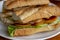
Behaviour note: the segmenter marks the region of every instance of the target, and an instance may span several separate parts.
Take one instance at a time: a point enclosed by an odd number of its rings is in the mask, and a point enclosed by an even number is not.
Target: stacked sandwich
[[[8,27],[8,31],[10,36],[23,36],[30,35],[41,32],[53,30],[57,28],[58,26],[59,28],[60,22],[60,18],[59,20],[60,12],[60,8],[54,5],[49,5],[50,1],[48,0],[8,0],[4,2],[4,5],[3,10],[4,10],[2,14],[0,14],[1,17],[0,17],[3,23],[5,23]]]

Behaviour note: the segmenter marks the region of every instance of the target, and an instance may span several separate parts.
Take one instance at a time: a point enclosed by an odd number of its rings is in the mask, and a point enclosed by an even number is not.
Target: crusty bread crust
[[[58,23],[58,24],[53,26],[47,27],[35,28],[30,28],[20,29],[16,29],[14,33],[14,36],[25,36],[34,34],[39,32],[50,31],[55,29],[59,27],[60,25],[60,23]]]
[[[7,1],[6,0],[5,4],[6,7],[4,8],[8,9],[17,8],[18,7],[29,6],[36,5],[40,5],[49,4],[50,3],[49,0],[16,0],[13,2],[11,4],[9,0],[9,2]]]

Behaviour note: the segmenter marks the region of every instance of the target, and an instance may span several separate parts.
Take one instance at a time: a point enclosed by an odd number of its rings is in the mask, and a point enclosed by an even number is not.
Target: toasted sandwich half
[[[41,32],[53,30],[59,27],[60,25],[60,18],[59,20],[60,12],[60,8],[59,8],[56,6],[40,6],[42,7],[38,6],[40,7],[31,7],[33,8],[29,7],[24,9],[22,9],[15,11],[14,10],[11,14],[11,16],[8,11],[8,14],[6,12],[5,16],[4,15],[3,18],[4,20],[6,24],[7,24],[8,24],[8,28],[8,32],[10,36],[14,37],[19,36],[25,36],[35,34]],[[10,23],[9,25],[7,22],[7,20],[6,22],[4,18],[7,18],[13,22],[14,23]],[[5,17],[7,15],[9,14],[10,16]],[[1,18],[2,18],[2,17],[1,16]],[[11,18],[13,19],[10,19]]]

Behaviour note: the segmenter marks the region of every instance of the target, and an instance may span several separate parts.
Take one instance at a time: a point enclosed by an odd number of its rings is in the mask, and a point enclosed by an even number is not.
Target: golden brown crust
[[[50,3],[49,0],[15,0],[14,2],[9,4],[6,9],[10,9],[19,7],[26,6],[38,5],[50,4],[48,3]]]
[[[59,24],[52,26],[47,27],[35,28],[30,28],[20,29],[16,29],[14,33],[14,36],[25,36],[34,34],[39,32],[50,31],[55,29],[59,27],[60,26],[60,22]]]

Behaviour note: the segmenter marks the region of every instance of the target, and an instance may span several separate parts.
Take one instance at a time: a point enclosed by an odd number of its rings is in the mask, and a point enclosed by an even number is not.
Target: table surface
[[[60,40],[60,34],[52,38],[46,40]],[[57,1],[57,2],[53,0],[51,1],[56,4],[60,7],[60,2]],[[4,38],[0,36],[0,40],[10,40],[5,38]]]

